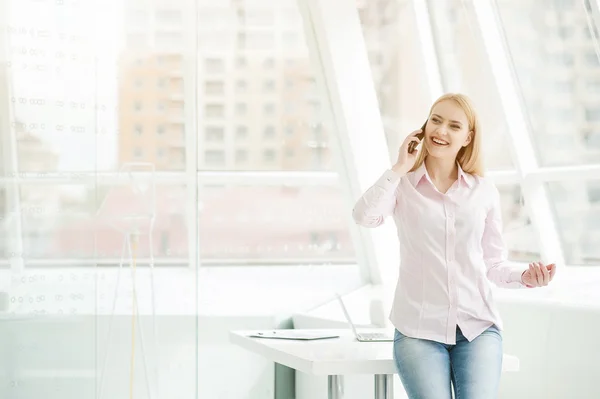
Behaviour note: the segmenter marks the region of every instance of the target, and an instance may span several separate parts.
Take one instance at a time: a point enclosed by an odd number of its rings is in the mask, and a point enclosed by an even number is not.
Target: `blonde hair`
[[[457,155],[456,159],[464,172],[480,176],[484,176],[484,169],[482,159],[482,151],[481,130],[476,111],[469,97],[463,94],[457,93],[446,93],[437,99],[431,106],[427,120],[428,122],[434,107],[442,101],[451,100],[463,110],[466,115],[468,123],[468,128],[472,135],[470,143],[465,147],[461,148]],[[418,154],[414,165],[410,171],[418,169],[423,163],[428,153],[424,144]]]

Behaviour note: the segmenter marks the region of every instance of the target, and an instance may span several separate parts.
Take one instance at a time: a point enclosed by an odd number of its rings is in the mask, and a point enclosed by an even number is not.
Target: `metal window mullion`
[[[8,32],[9,2],[2,2],[4,10],[0,10],[0,67],[4,73],[0,73],[0,109],[3,116],[0,116],[0,131],[6,133],[2,135],[3,156],[5,164],[6,176],[18,177],[19,173],[18,166],[18,146],[16,134],[16,129],[11,126],[11,119],[15,114],[10,102],[11,80],[10,69],[8,62],[10,62]],[[24,266],[24,254],[22,216],[21,208],[20,185],[16,180],[7,186],[7,201],[6,208],[11,211],[6,218],[12,220],[11,235],[15,239],[10,241],[9,255],[12,273],[21,273]]]
[[[543,182],[529,179],[528,176],[538,170],[538,164],[525,115],[512,68],[510,64],[510,58],[492,0],[480,0],[472,2],[477,22],[492,71],[497,90],[499,94],[504,114],[507,122],[509,138],[516,158],[517,168],[521,176],[521,182],[525,205],[540,239],[540,253],[543,261],[564,264],[564,259],[561,242],[555,221],[551,204],[546,191]]]
[[[189,44],[185,47],[187,51],[183,58],[187,61],[183,64],[184,86],[184,94],[185,104],[184,108],[185,134],[185,165],[186,187],[186,205],[188,261],[189,268],[194,269],[200,267],[199,240],[199,214],[198,137],[199,122],[203,116],[202,110],[198,102],[199,95],[198,60],[199,56],[198,47],[197,19],[198,15],[197,7],[192,7],[193,11],[186,16],[189,20],[188,26],[192,31],[188,36]]]

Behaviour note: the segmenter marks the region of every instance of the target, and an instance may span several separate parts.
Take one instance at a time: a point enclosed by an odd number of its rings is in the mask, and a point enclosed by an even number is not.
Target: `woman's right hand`
[[[407,136],[401,146],[399,150],[398,157],[396,162],[391,169],[402,175],[407,174],[414,165],[416,161],[418,155],[421,150],[421,147],[417,147],[412,154],[408,152],[408,147],[411,142],[416,142],[418,146],[421,142],[417,135],[423,132],[420,128]]]

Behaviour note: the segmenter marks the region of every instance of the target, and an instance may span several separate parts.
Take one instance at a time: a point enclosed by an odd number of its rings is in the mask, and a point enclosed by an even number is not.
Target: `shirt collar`
[[[424,162],[413,172],[413,180],[412,182],[415,187],[420,183],[423,178],[427,179],[431,183],[432,183],[431,179],[428,173]],[[473,182],[473,176],[463,171],[459,163],[457,161],[458,173],[458,179],[460,183],[464,183],[468,188],[472,188]]]

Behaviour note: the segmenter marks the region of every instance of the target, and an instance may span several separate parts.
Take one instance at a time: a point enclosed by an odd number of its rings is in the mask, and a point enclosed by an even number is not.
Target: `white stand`
[[[156,309],[154,275],[154,265],[152,235],[155,216],[154,165],[145,163],[128,163],[121,170],[129,173],[128,174],[134,196],[139,196],[140,204],[129,204],[131,209],[118,215],[109,215],[116,209],[110,209],[116,205],[110,203],[110,192],[98,212],[98,216],[111,220],[113,226],[123,234],[123,241],[120,261],[116,278],[105,349],[99,380],[97,398],[103,399],[103,395],[113,330],[113,323],[119,296],[120,281],[127,250],[131,274],[132,294],[131,355],[129,360],[130,364],[130,385],[129,389],[130,399],[133,399],[135,360],[135,343],[136,329],[139,333],[142,359],[145,377],[145,383],[149,399],[159,398],[158,349],[158,337],[156,325]],[[139,310],[139,299],[137,291],[137,284],[136,271],[138,259],[138,245],[143,234],[148,237],[151,304],[151,316],[153,332],[154,349],[153,376],[149,374],[148,360],[143,328]],[[133,173],[135,168],[146,176],[149,170],[150,186],[145,188],[136,183]],[[151,376],[155,383],[151,384]],[[150,198],[145,198],[149,194]]]

